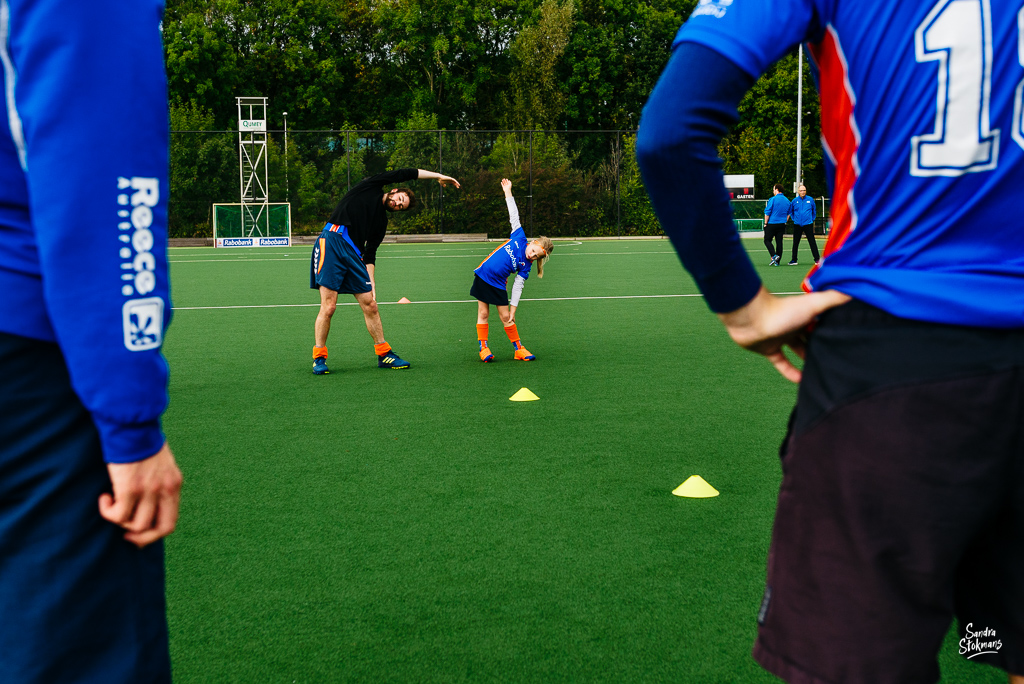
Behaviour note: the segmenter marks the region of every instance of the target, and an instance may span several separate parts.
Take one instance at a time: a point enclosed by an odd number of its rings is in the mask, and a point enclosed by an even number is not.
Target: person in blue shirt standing
[[[784,377],[800,385],[780,452],[782,473],[753,657],[765,668],[789,683],[932,684],[940,679],[938,655],[956,617],[959,654],[1007,671],[1012,684],[1024,684],[1024,311],[1024,232],[1016,220],[1024,169],[1024,11],[1019,0],[892,2],[880,0],[701,0],[675,39],[672,54],[643,111],[636,147],[641,173],[660,223],[709,304],[737,345],[765,356]],[[717,151],[745,94],[768,68],[806,42],[820,93],[821,128],[831,206],[830,227],[820,262],[804,280],[805,295],[778,297],[764,287],[735,230]],[[786,346],[805,361],[799,369],[785,353]]]
[[[779,266],[782,259],[784,234],[789,215],[790,202],[784,194],[783,186],[777,183],[773,189],[773,197],[768,200],[764,211],[765,215],[764,224],[764,243],[768,250],[771,257],[770,266]]]
[[[501,183],[509,215],[511,230],[509,239],[490,253],[474,271],[474,280],[470,293],[478,302],[477,332],[480,360],[486,363],[495,360],[488,344],[489,320],[489,305],[495,305],[506,334],[514,348],[514,360],[533,361],[536,357],[523,346],[515,320],[515,315],[525,283],[533,264],[537,263],[538,278],[543,278],[545,264],[553,250],[553,242],[543,235],[529,242],[521,225],[510,179],[502,179]],[[516,273],[510,302],[506,288],[508,275]]]
[[[176,527],[182,476],[160,426],[168,400],[168,365],[160,350],[171,315],[167,244],[169,119],[160,27],[164,8],[162,0],[0,0],[0,93],[6,94],[0,117],[0,415],[0,679],[6,684],[57,682],[132,684],[172,681],[165,604],[163,537]]]
[[[792,258],[788,265],[798,265],[798,253],[801,236],[805,235],[811,251],[814,263],[819,264],[819,253],[814,234],[814,223],[816,216],[816,206],[814,200],[807,196],[806,186],[801,183],[798,187],[798,195],[792,201],[790,205],[789,214],[794,223],[794,230],[792,254]]]

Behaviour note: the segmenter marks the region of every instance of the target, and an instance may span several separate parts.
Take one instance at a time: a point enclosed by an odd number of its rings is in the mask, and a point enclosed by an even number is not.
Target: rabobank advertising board
[[[251,237],[243,238],[239,237],[231,238],[217,238],[215,243],[216,247],[274,247],[291,246],[290,238],[285,236],[277,237]]]

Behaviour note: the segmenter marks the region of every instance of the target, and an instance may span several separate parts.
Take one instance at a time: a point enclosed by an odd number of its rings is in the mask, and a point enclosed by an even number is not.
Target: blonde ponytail
[[[538,243],[545,250],[545,256],[537,260],[537,274],[538,278],[544,278],[544,266],[552,253],[554,248],[553,242],[547,236],[540,236],[533,241]]]

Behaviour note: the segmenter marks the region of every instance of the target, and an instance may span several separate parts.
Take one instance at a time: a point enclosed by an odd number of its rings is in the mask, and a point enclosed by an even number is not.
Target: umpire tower
[[[241,221],[242,237],[269,236],[269,229],[267,141],[267,97],[237,97],[238,116]]]

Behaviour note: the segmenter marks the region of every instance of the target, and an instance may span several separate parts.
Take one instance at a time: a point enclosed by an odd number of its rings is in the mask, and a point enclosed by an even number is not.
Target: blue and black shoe
[[[402,369],[410,368],[410,364],[399,357],[392,350],[384,354],[378,356],[378,368]]]
[[[330,373],[326,361],[326,357],[316,357],[313,362],[313,374],[319,375],[328,374]]]

